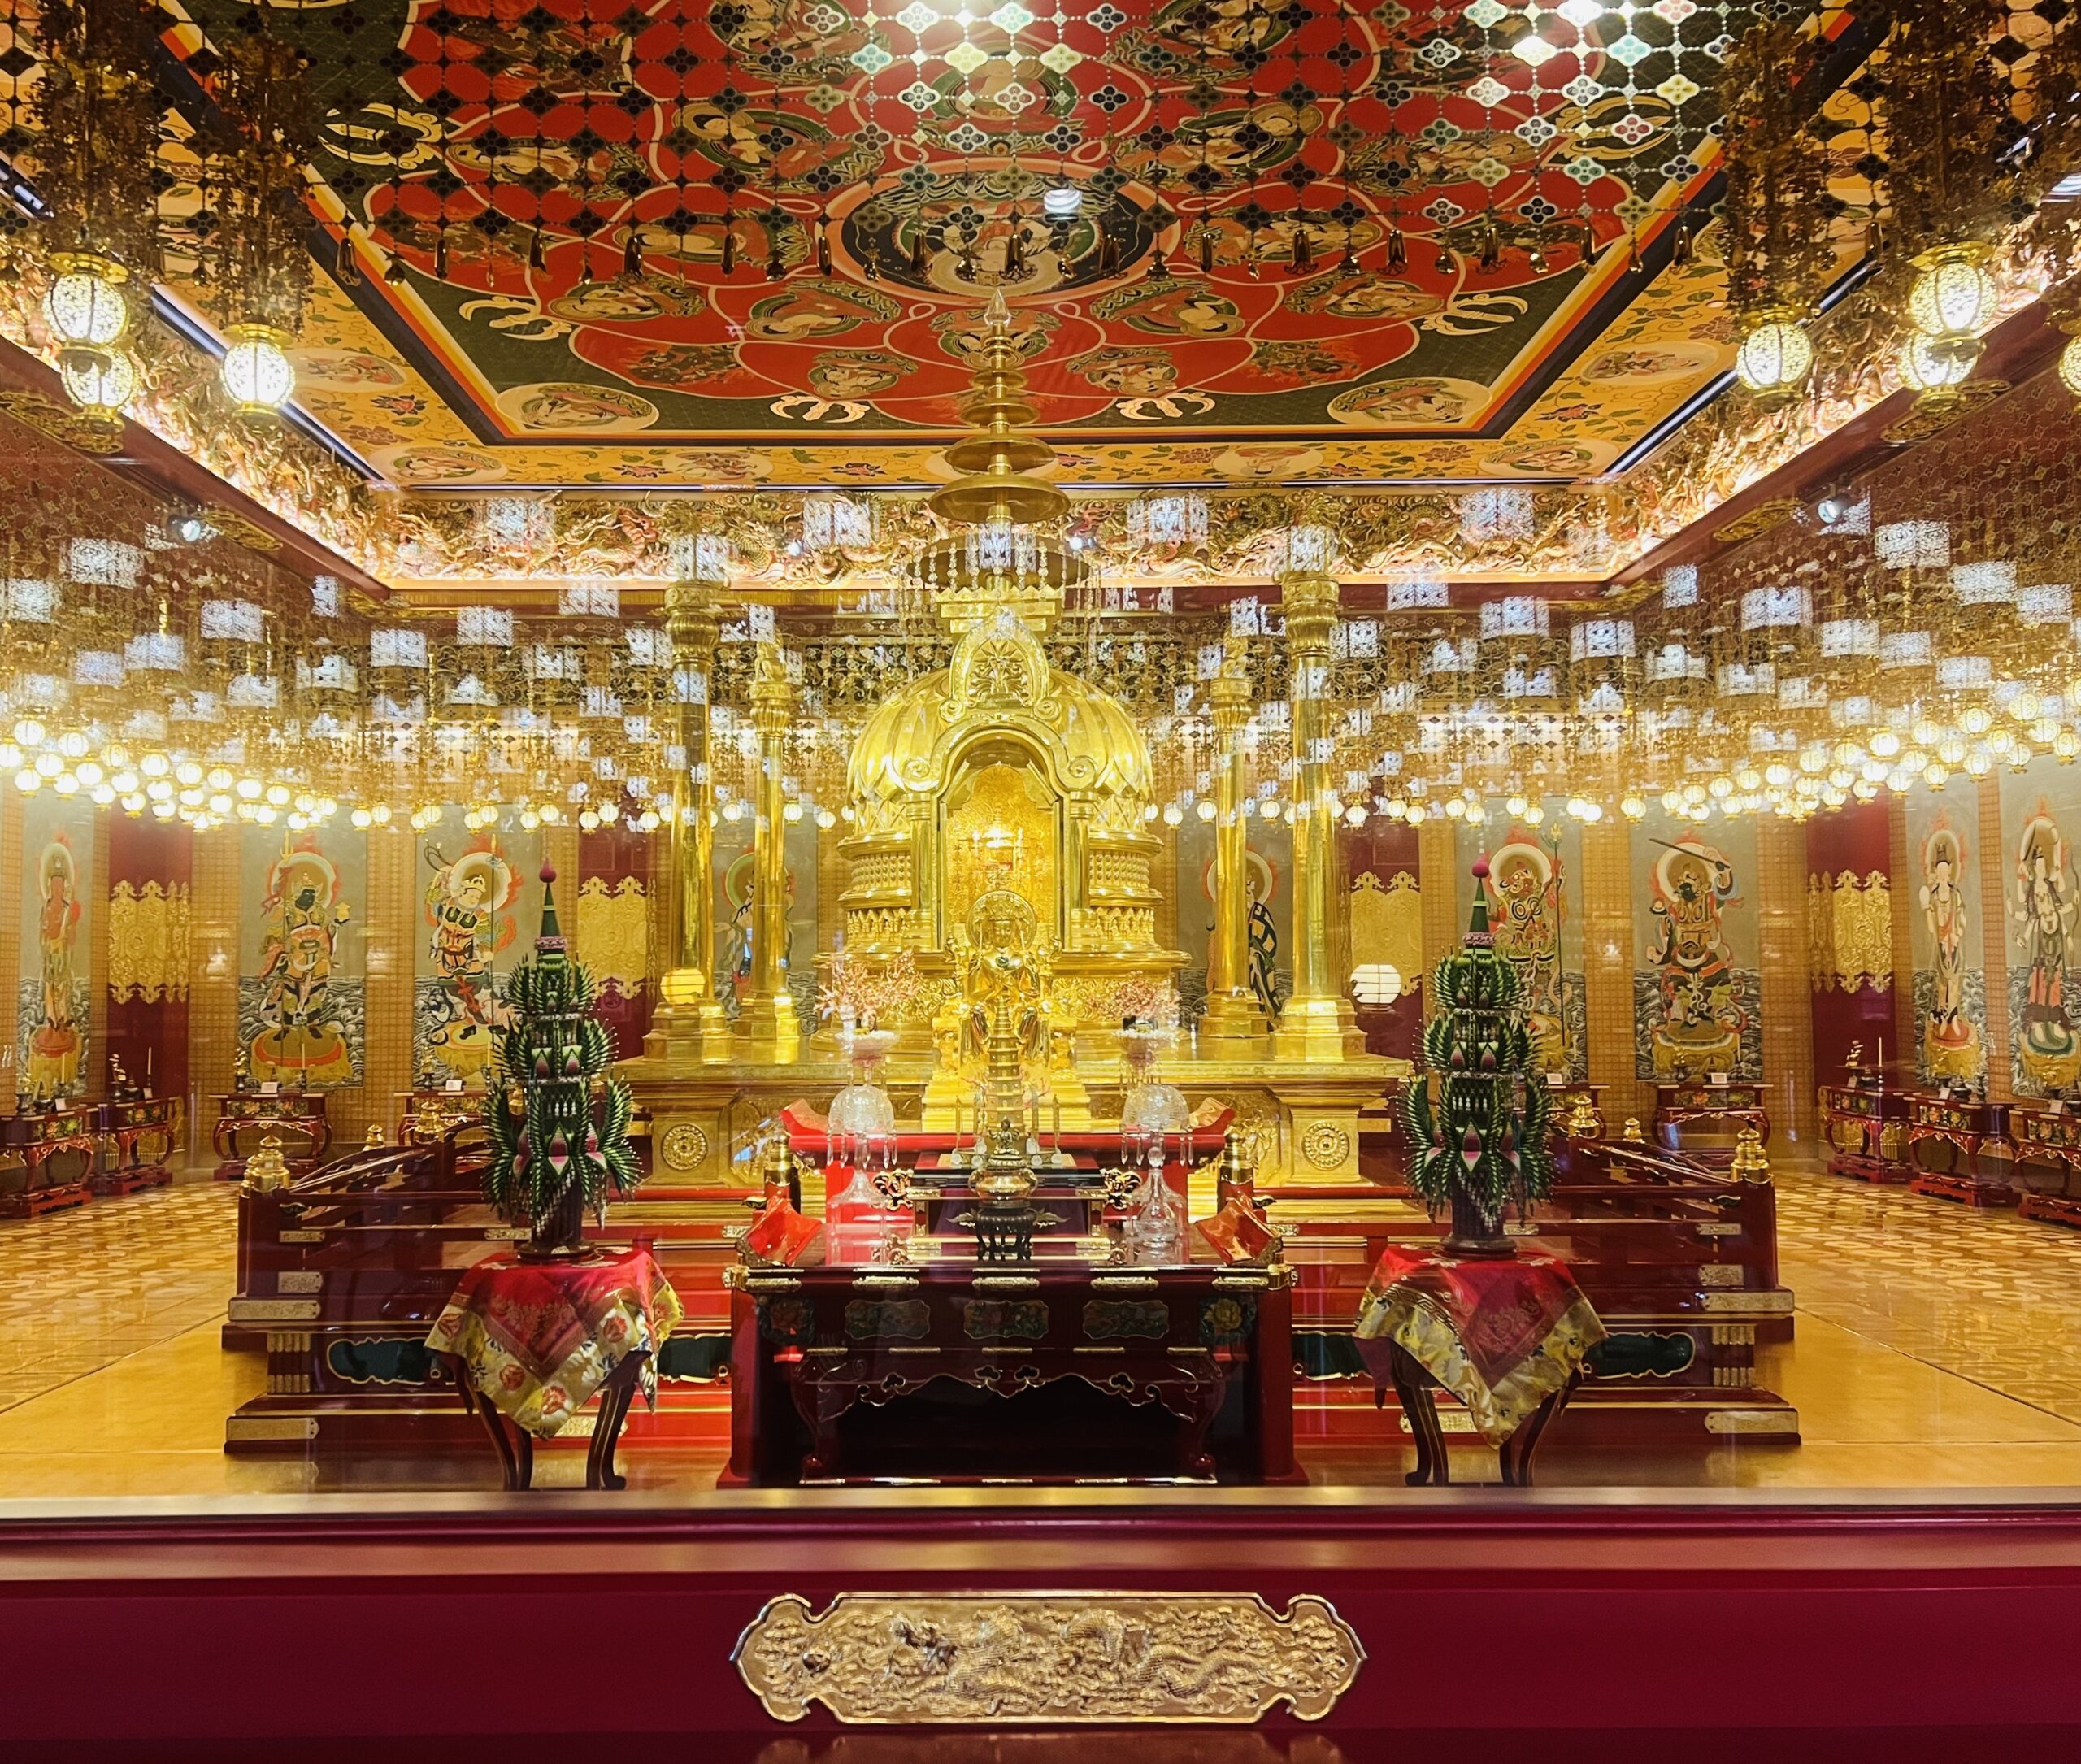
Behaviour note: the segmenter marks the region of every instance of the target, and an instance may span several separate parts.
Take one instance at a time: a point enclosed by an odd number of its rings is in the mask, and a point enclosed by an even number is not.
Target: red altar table
[[[11,1216],[33,1218],[51,1211],[85,1205],[92,1197],[91,1180],[101,1148],[96,1107],[83,1104],[30,1112],[0,1120],[0,1144],[20,1158],[25,1178],[22,1193],[7,1197],[3,1210]]]
[[[1167,1262],[1086,1259],[1092,1239],[1037,1237],[1032,1262],[977,1262],[956,1239],[938,1239],[898,1253],[926,1258],[893,1261],[884,1236],[828,1232],[826,1261],[817,1266],[750,1266],[732,1270],[732,1453],[725,1484],[767,1485],[908,1476],[934,1480],[1294,1480],[1290,1271],[1282,1266],[1229,1262],[1198,1232]]]
[[[613,1467],[615,1445],[637,1388],[655,1405],[654,1356],[681,1318],[680,1301],[648,1249],[638,1247],[623,1253],[559,1262],[523,1262],[510,1253],[495,1253],[468,1269],[426,1336],[427,1346],[450,1362],[463,1401],[478,1414],[497,1451],[506,1488],[526,1488],[532,1479],[533,1438],[554,1436],[574,1421],[597,1392],[602,1398],[588,1464],[588,1488],[623,1486]]]
[[[1912,1193],[1956,1201],[1975,1206],[2007,1207],[2017,1205],[2019,1195],[2005,1174],[1991,1175],[1982,1169],[1982,1158],[1989,1149],[2005,1164],[2007,1105],[1937,1093],[1916,1093],[1909,1097],[1906,1155],[1914,1173],[1909,1186]]]
[[[422,1088],[396,1094],[399,1114],[397,1141],[400,1145],[425,1145],[436,1144],[455,1127],[480,1119],[486,1096],[482,1088],[450,1090],[442,1088]]]
[[[1833,1152],[1827,1167],[1831,1175],[1875,1184],[1894,1184],[1909,1183],[1915,1171],[1899,1154],[1909,1116],[1909,1099],[1904,1092],[1857,1084],[1824,1084],[1819,1088],[1818,1098],[1823,1118],[1823,1136]]]
[[[269,1092],[244,1090],[215,1097],[219,1115],[212,1130],[212,1144],[220,1160],[214,1173],[216,1180],[241,1180],[250,1151],[245,1141],[256,1145],[268,1135],[288,1136],[302,1148],[287,1160],[293,1175],[306,1174],[323,1159],[332,1138],[324,1093],[318,1091]]]
[[[175,1140],[180,1106],[178,1098],[137,1097],[103,1103],[94,1111],[102,1151],[98,1167],[90,1180],[96,1195],[111,1196],[126,1194],[144,1188],[170,1185],[173,1174],[167,1161]]]
[[[2074,1176],[2081,1167],[2081,1113],[2060,1101],[2033,1106],[2017,1101],[2008,1107],[2008,1135],[2014,1150],[2013,1171],[2021,1197],[2020,1215],[2070,1226],[2081,1226],[2081,1197],[2073,1192]],[[2032,1182],[2027,1172],[2032,1167],[2049,1171],[2058,1184],[2056,1191]]]
[[[1762,1083],[1736,1080],[1714,1081],[1708,1080],[1660,1084],[1656,1086],[1657,1101],[1653,1124],[1657,1141],[1670,1150],[1693,1153],[1731,1152],[1742,1127],[1753,1127],[1766,1145],[1770,1136],[1770,1126]]]
[[[1449,1459],[1431,1386],[1433,1380],[1459,1400],[1484,1440],[1497,1449],[1505,1484],[1527,1486],[1539,1439],[1578,1384],[1590,1352],[1607,1338],[1605,1328],[1565,1265],[1553,1257],[1524,1253],[1495,1258],[1457,1257],[1447,1251],[1388,1247],[1375,1266],[1353,1333],[1374,1375],[1377,1402],[1391,1381],[1410,1421],[1418,1463],[1406,1479],[1414,1485],[1449,1482]]]

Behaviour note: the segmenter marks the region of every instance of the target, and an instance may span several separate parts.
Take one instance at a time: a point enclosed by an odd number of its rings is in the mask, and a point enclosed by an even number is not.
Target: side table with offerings
[[[1742,1128],[1751,1128],[1767,1144],[1771,1131],[1762,1083],[1714,1075],[1703,1080],[1691,1079],[1657,1084],[1653,1131],[1657,1141],[1668,1149],[1698,1155],[1730,1154]]]
[[[1908,1100],[1907,1158],[1914,1171],[1909,1192],[1987,1208],[2017,1206],[2020,1196],[2008,1177],[2007,1106],[1960,1090],[1914,1093]]]
[[[219,1115],[212,1129],[212,1144],[219,1160],[214,1173],[217,1180],[241,1180],[246,1162],[263,1138],[272,1136],[283,1143],[290,1171],[296,1175],[306,1175],[322,1160],[332,1136],[324,1091],[284,1091],[243,1088],[215,1097]]]
[[[1905,1158],[1905,1136],[1910,1114],[1907,1093],[1887,1088],[1875,1078],[1853,1077],[1845,1082],[1820,1086],[1818,1093],[1825,1139],[1832,1153],[1827,1167],[1831,1175],[1879,1184],[1906,1184],[1915,1173]]]
[[[2013,1172],[2020,1197],[2020,1215],[2070,1226],[2081,1226],[2081,1197],[2074,1192],[2074,1176],[2081,1169],[2081,1110],[2068,1099],[2057,1099],[2036,1106],[2012,1101],[2007,1111],[2008,1133],[2014,1152]]]
[[[85,1205],[93,1197],[91,1184],[102,1144],[97,1131],[98,1109],[82,1103],[67,1106],[34,1107],[0,1121],[0,1146],[20,1160],[24,1181],[21,1192],[0,1197],[0,1211],[10,1216],[34,1218],[49,1212]]]

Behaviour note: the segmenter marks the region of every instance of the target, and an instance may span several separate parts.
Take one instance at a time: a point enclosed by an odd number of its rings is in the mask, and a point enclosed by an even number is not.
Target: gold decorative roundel
[[[1301,1136],[1299,1146],[1304,1159],[1319,1169],[1328,1170],[1341,1167],[1349,1161],[1352,1149],[1351,1136],[1346,1129],[1332,1122],[1319,1120],[1307,1126]]]
[[[669,1128],[661,1138],[659,1152],[662,1162],[671,1170],[689,1172],[699,1167],[706,1159],[709,1148],[708,1135],[701,1126],[690,1123],[681,1123]]]

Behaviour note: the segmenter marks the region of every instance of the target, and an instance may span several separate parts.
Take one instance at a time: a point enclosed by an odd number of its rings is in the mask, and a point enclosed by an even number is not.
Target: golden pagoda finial
[[[1035,474],[1055,463],[1055,450],[1031,429],[1039,413],[1030,400],[1010,309],[1000,287],[984,309],[980,340],[974,354],[970,389],[961,402],[962,414],[973,432],[948,447],[941,457],[955,480],[932,494],[928,506],[954,532],[925,551],[913,566],[916,579],[935,598],[945,623],[957,635],[974,628],[1001,609],[1010,609],[1036,630],[1044,630],[1062,606],[1066,593],[1088,579],[1088,565],[1047,528],[1068,515],[1068,497]]]

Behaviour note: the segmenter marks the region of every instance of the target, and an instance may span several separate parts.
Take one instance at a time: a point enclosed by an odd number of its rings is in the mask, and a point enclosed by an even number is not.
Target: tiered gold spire
[[[1054,450],[1029,428],[1038,413],[1026,395],[1026,380],[1001,289],[993,294],[962,416],[978,431],[948,447],[943,457],[958,478],[928,499],[932,511],[954,530],[922,554],[914,567],[918,581],[932,593],[945,625],[958,635],[999,610],[1010,610],[1036,631],[1044,631],[1062,608],[1066,593],[1088,579],[1088,565],[1049,529],[1067,515],[1070,504],[1062,491],[1034,475],[1055,462]]]

